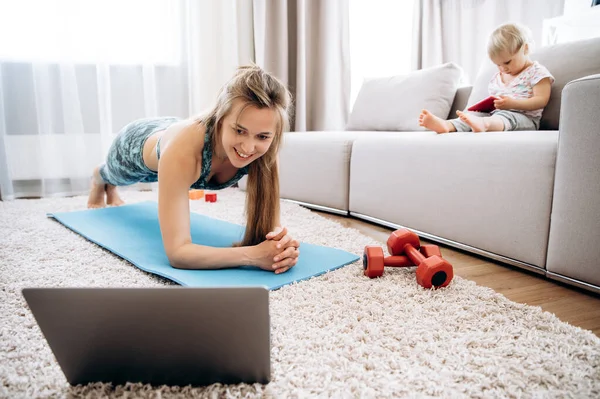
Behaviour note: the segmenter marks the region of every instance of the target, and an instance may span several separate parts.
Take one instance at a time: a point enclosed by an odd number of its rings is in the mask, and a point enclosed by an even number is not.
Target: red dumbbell
[[[405,255],[417,266],[416,275],[417,283],[425,288],[429,288],[433,287],[438,288],[447,286],[451,281],[453,277],[453,268],[451,264],[444,259],[437,255],[426,257],[417,249],[420,248],[420,241],[418,235],[406,229],[400,229],[393,232],[388,239],[387,244],[389,253],[400,255]]]
[[[363,262],[364,274],[370,278],[380,277],[384,271],[384,267],[411,267],[416,265],[406,256],[400,256],[394,255],[388,256],[384,256],[383,249],[378,246],[366,246],[363,257]],[[434,255],[441,257],[441,251],[437,245],[422,245],[419,250],[426,258]]]
[[[385,257],[384,254],[383,247],[369,245],[365,247],[363,257],[363,271],[364,275],[370,278],[374,278],[382,276],[384,271],[384,266],[393,267],[404,267],[415,266],[406,256],[396,256],[392,255]]]
[[[441,259],[442,255],[440,250],[438,246],[436,245],[421,245],[419,249],[420,252],[427,258],[428,258],[435,255],[440,257]]]
[[[377,246],[366,246],[363,257],[363,262],[364,274],[370,278],[374,278],[383,275],[384,266],[397,267],[408,267],[417,265],[417,282],[425,288],[437,287],[442,287],[448,285],[453,277],[453,270],[451,265],[441,257],[441,253],[438,246],[434,245],[426,245],[420,246],[420,242],[417,235],[407,230],[404,229],[393,232],[388,240],[387,245],[390,256],[384,258],[383,249]]]
[[[395,255],[385,257],[382,246],[365,246],[363,257],[363,263],[364,275],[370,278],[374,278],[382,276],[384,271],[384,267],[412,267],[416,265],[407,257],[403,255],[399,256]],[[419,250],[426,258],[434,255],[441,257],[441,251],[437,245],[422,245]]]

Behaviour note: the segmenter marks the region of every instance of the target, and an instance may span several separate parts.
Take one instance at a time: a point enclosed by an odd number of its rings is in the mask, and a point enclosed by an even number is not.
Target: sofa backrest
[[[600,37],[584,40],[542,47],[531,53],[531,59],[537,61],[548,69],[555,79],[552,89],[549,103],[544,110],[540,124],[540,130],[558,130],[560,116],[561,98],[562,90],[567,83],[573,80],[587,76],[600,73]],[[497,67],[487,58],[479,71],[467,104],[472,105],[488,96],[488,84],[493,74],[497,71]]]

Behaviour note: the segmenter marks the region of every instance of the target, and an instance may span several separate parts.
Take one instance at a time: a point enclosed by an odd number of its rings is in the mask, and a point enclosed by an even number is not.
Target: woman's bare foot
[[[473,132],[486,132],[489,126],[486,123],[484,118],[475,116],[459,111],[457,111],[457,114],[461,120],[471,127]]]
[[[124,204],[125,203],[120,197],[117,190],[117,187],[113,185],[109,184],[106,185],[106,190],[107,204],[110,206],[119,206]]]
[[[92,187],[88,199],[87,208],[102,208],[106,206],[105,199],[105,183],[97,183],[93,177],[92,179]]]
[[[455,131],[454,125],[448,121],[442,119],[432,114],[428,111],[424,109],[419,116],[419,125],[438,133],[446,133],[450,132]]]

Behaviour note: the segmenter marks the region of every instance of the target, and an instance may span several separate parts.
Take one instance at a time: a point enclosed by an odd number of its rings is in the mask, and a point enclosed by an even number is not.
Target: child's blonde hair
[[[231,80],[224,85],[217,99],[215,107],[197,120],[206,126],[206,132],[211,135],[211,144],[214,151],[219,148],[218,144],[222,138],[222,122],[231,110],[233,101],[239,99],[245,103],[237,117],[250,105],[260,109],[269,108],[275,110],[278,115],[278,122],[272,142],[267,152],[249,165],[246,200],[246,215],[247,219],[245,235],[240,245],[244,246],[255,245],[265,240],[266,234],[273,230],[276,216],[279,212],[279,179],[276,161],[283,132],[289,130],[289,123],[292,101],[290,92],[282,82],[254,64],[239,67]],[[224,154],[214,154],[218,156]]]
[[[492,33],[488,41],[487,51],[490,58],[497,56],[502,52],[506,52],[513,55],[525,45],[532,45],[532,40],[531,31],[525,26],[515,23],[506,23],[496,28]]]

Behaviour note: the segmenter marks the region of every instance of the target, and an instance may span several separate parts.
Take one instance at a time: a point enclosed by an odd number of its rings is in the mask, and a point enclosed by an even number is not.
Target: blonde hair
[[[280,212],[279,193],[279,179],[276,161],[283,132],[289,130],[289,123],[292,101],[290,92],[282,82],[254,64],[239,67],[231,80],[224,85],[219,94],[214,108],[196,120],[206,126],[206,134],[210,134],[213,151],[217,151],[222,137],[222,121],[231,111],[233,102],[238,99],[245,103],[237,117],[250,105],[260,109],[268,108],[275,110],[278,116],[278,122],[272,142],[267,152],[249,165],[246,200],[246,216],[247,220],[245,234],[240,245],[245,246],[255,245],[265,240],[266,234],[273,230],[275,221]]]
[[[532,43],[531,33],[529,29],[522,25],[514,23],[506,23],[496,28],[492,33],[488,41],[487,51],[490,58],[494,57],[505,51],[511,55],[513,55],[518,51],[526,44],[531,45]]]

